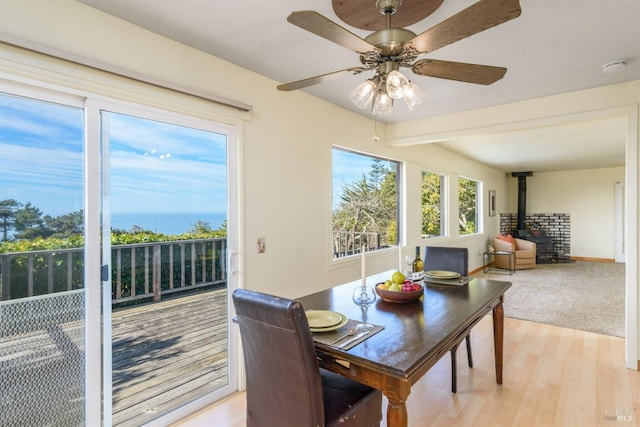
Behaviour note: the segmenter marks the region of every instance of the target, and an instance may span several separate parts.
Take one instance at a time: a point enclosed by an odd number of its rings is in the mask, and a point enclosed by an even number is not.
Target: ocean
[[[143,229],[159,233],[170,235],[177,235],[185,233],[192,230],[194,225],[199,221],[208,222],[209,226],[214,230],[219,228],[227,217],[226,212],[220,212],[216,213],[137,213],[115,214],[111,214],[111,227],[114,229],[121,229],[126,231],[130,231],[134,225]]]

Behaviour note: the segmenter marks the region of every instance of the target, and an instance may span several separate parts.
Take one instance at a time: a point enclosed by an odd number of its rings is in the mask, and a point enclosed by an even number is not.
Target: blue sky
[[[332,209],[336,209],[339,205],[341,192],[346,184],[358,181],[362,178],[363,174],[367,177],[372,165],[372,157],[339,149],[334,149],[332,157],[333,179],[332,184],[333,188],[332,201]]]
[[[226,137],[223,135],[111,113],[107,113],[109,123],[112,213],[140,212],[145,213],[226,212]],[[83,110],[21,98],[0,95],[0,200],[14,199],[22,203],[30,202],[46,214],[54,216],[83,209]]]
[[[226,212],[226,198],[227,176],[226,139],[224,135],[121,115],[109,113],[109,123],[111,148],[110,153],[112,196],[112,213],[141,212],[151,213],[156,212],[172,213],[191,212]]]
[[[83,208],[82,182],[83,170],[82,145],[82,131],[83,113],[80,108],[62,107],[47,103],[0,95],[0,200],[14,199],[22,203],[30,202],[46,214],[57,215],[76,211]]]

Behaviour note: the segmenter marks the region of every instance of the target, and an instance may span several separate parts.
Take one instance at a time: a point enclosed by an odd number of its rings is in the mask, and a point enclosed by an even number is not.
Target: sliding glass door
[[[119,109],[119,112],[101,110],[101,138],[103,162],[103,258],[110,269],[102,311],[111,313],[111,325],[105,325],[105,338],[110,335],[111,348],[105,348],[105,361],[110,360],[111,394],[112,424],[118,426],[136,426],[179,413],[187,407],[235,385],[235,358],[230,358],[229,346],[228,285],[231,278],[227,270],[229,202],[229,144],[233,129],[192,121],[181,121],[176,118]]]
[[[0,426],[85,426],[85,347],[84,228],[83,206],[84,198],[83,170],[84,160],[83,135],[83,111],[80,100],[41,94],[39,99],[0,93]]]
[[[62,426],[109,425],[126,426],[165,425],[183,417],[237,389],[236,332],[230,326],[230,293],[236,286],[236,276],[228,269],[229,255],[236,246],[235,179],[237,140],[234,126],[134,105],[67,95],[0,79],[0,427],[58,425]]]

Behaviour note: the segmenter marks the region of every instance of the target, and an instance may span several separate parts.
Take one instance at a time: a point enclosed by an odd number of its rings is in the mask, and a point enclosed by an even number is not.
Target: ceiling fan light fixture
[[[377,85],[373,80],[369,79],[359,84],[355,89],[353,89],[349,96],[350,99],[358,108],[363,109],[367,106],[373,97],[377,90]]]
[[[387,74],[386,80],[386,89],[389,96],[394,99],[400,99],[404,97],[407,89],[409,85],[409,80],[399,71],[395,70]]]
[[[389,95],[389,94],[384,91],[380,90],[377,95],[373,104],[372,111],[375,116],[387,116],[391,114],[393,103],[393,99]]]
[[[412,111],[426,99],[426,95],[424,91],[417,85],[409,81],[405,90],[404,95],[404,99],[406,104],[408,108]]]

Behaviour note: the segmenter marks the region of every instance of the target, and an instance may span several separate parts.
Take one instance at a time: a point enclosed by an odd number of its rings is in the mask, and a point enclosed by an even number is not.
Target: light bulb
[[[359,108],[364,109],[370,101],[376,91],[377,87],[375,83],[369,79],[360,84],[350,93],[349,97],[352,102]]]
[[[385,116],[390,115],[393,103],[393,99],[385,92],[380,91],[376,97],[374,103],[372,111],[374,115],[383,115]]]
[[[406,104],[410,110],[414,110],[415,107],[421,104],[426,97],[426,95],[422,89],[418,86],[412,82],[408,82],[408,84],[405,90],[404,99]]]
[[[389,72],[386,78],[386,89],[389,96],[394,99],[402,99],[409,84],[408,79],[400,72],[396,70]]]

